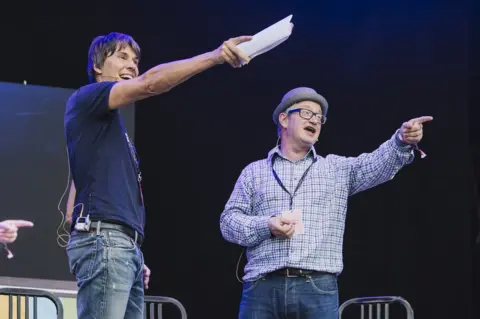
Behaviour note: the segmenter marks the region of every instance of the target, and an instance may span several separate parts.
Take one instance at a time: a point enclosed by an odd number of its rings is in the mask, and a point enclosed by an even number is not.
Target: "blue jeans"
[[[123,318],[134,319],[142,319],[144,303],[143,268],[144,261],[142,253],[132,238],[120,231],[105,229],[97,233],[79,232],[73,231],[67,247],[67,253],[71,272],[76,278],[78,288],[77,303],[77,313],[79,319],[119,319]]]
[[[335,275],[329,274],[316,274],[311,276],[301,277],[290,277],[275,275],[269,275],[256,281],[244,283],[244,287],[240,306],[239,319],[338,319],[338,309],[339,305],[337,279]]]

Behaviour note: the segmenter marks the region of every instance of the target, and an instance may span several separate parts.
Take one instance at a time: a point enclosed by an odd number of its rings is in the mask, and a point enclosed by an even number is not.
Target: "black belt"
[[[133,239],[136,243],[138,247],[141,247],[143,243],[144,239],[144,237],[139,233],[132,228],[124,225],[101,221],[99,222],[95,221],[97,222],[91,222],[89,232],[97,231],[98,225],[100,222],[100,231],[105,229],[116,230],[120,231],[126,234]]]
[[[294,268],[283,268],[277,270],[270,273],[272,275],[277,275],[291,277],[303,277],[311,275],[323,273],[317,271],[309,270]]]

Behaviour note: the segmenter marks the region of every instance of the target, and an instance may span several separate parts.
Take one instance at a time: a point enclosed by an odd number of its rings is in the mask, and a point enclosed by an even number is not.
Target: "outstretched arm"
[[[401,128],[396,132],[392,138],[384,143],[377,149],[370,153],[364,153],[357,157],[347,158],[341,162],[344,166],[341,169],[347,169],[349,173],[350,196],[352,195],[391,180],[401,168],[413,160],[413,156],[414,145],[420,142],[423,137],[423,123],[434,119],[429,116],[416,118],[402,124]]]
[[[241,67],[240,59],[248,63],[251,59],[236,47],[240,43],[251,40],[251,36],[241,36],[224,42],[220,47],[213,51],[196,56],[192,58],[158,65],[137,78],[118,82],[112,88],[110,92],[108,107],[111,109],[115,109],[133,102],[166,92],[197,74],[219,64],[228,63],[234,67]]]

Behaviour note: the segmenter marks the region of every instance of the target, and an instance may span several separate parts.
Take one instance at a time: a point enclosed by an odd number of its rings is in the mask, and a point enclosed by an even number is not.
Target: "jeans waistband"
[[[141,247],[145,238],[142,235],[132,228],[125,225],[118,224],[102,221],[93,221],[95,222],[91,222],[89,232],[95,232],[100,235],[101,230],[107,229],[120,231],[126,234],[134,240],[138,247]]]

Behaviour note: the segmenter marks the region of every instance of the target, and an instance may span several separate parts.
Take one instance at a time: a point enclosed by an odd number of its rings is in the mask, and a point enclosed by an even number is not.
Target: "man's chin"
[[[302,140],[302,144],[304,144],[304,146],[309,148],[313,146],[316,142],[317,140],[313,138],[307,138],[309,139],[304,139]]]

